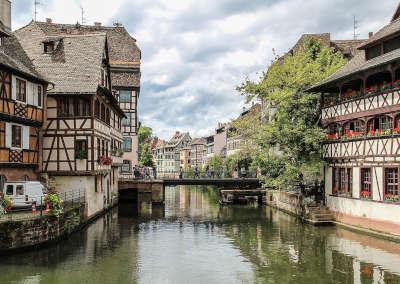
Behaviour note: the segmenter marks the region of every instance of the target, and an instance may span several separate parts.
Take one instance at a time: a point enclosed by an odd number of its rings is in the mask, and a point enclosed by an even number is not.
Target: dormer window
[[[4,44],[4,37],[0,35],[0,46],[3,46]]]
[[[45,42],[44,45],[44,53],[50,53],[54,52],[55,47],[55,43],[53,42]]]

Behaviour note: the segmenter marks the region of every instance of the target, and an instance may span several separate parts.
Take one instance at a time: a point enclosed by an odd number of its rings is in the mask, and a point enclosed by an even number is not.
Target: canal
[[[89,226],[83,231],[75,234],[68,239],[52,247],[0,258],[0,283],[44,283],[48,284],[65,283],[231,283],[400,283],[400,244],[374,238],[339,228],[318,228],[308,225],[304,225],[295,218],[270,208],[259,208],[255,205],[220,207],[217,202],[217,196],[211,187],[194,187],[181,186],[167,188],[165,207],[151,207],[146,197],[142,198],[137,206],[121,205]]]

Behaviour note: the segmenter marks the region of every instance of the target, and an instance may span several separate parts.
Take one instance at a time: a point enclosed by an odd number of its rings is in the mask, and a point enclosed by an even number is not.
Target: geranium
[[[101,165],[111,165],[112,163],[112,159],[110,157],[104,156],[100,156],[98,162]]]
[[[360,196],[363,198],[369,198],[371,197],[371,193],[368,189],[364,189],[364,190],[360,192]]]

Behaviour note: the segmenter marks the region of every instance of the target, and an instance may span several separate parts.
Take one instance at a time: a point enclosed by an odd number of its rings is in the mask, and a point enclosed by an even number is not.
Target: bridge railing
[[[136,176],[132,173],[133,174],[125,174],[120,176],[120,180],[141,180],[146,179],[150,180],[159,179],[212,179],[245,178],[256,178],[257,176],[256,172],[248,171],[241,173],[236,173],[230,174],[223,171],[211,170],[207,171],[203,170],[198,172],[192,171],[185,171],[181,172],[177,171],[172,172],[170,171],[158,171],[154,173],[148,175],[138,174]]]

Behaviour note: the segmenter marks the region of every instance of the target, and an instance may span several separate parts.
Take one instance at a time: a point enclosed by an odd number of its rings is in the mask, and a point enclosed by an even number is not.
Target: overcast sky
[[[398,3],[396,0],[306,0],[114,0],[110,1],[96,0],[40,0],[41,4],[38,9],[38,20],[49,18],[58,23],[75,23],[81,20],[81,5],[85,12],[84,18],[88,25],[96,21],[109,25],[116,21],[121,22],[136,39],[142,51],[142,74],[141,93],[139,101],[139,120],[152,127],[156,135],[167,139],[177,130],[191,132],[193,137],[211,133],[219,121],[224,122],[239,115],[244,103],[243,99],[234,88],[248,77],[255,78],[267,67],[273,56],[272,48],[279,54],[288,50],[303,33],[315,33],[330,32],[333,39],[353,39],[353,15],[357,16],[359,38],[366,38],[369,31],[376,31],[389,21]],[[13,29],[18,28],[28,23],[33,17],[33,0],[13,0]]]

